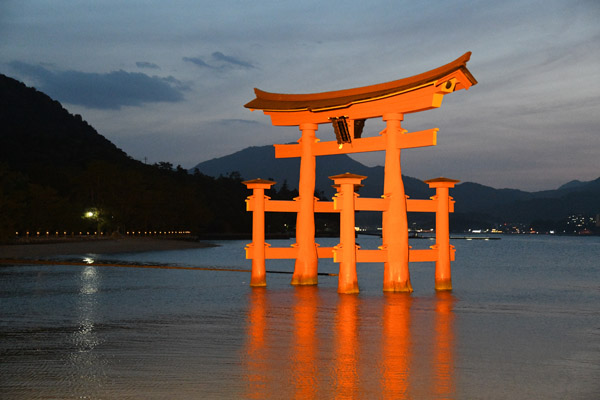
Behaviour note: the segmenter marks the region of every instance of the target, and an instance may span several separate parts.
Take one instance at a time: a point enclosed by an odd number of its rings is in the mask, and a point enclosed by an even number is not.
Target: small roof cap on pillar
[[[456,180],[444,177],[440,177],[432,179],[423,181],[426,183],[431,187],[429,188],[440,187],[454,187],[456,183],[460,183],[460,180]]]
[[[250,189],[255,188],[264,188],[268,189],[273,185],[277,183],[274,181],[266,180],[258,178],[256,179],[245,181],[241,183],[245,185]]]
[[[358,191],[359,188],[363,186],[361,183],[362,180],[368,178],[365,176],[359,175],[346,172],[346,173],[328,177],[334,181],[336,185],[331,185],[338,190],[341,184],[354,184],[354,191]]]
[[[330,176],[329,179],[331,179],[335,181],[345,179],[343,180],[349,179],[353,179],[361,181],[367,178],[366,176],[359,175],[346,172],[346,173],[333,176]]]

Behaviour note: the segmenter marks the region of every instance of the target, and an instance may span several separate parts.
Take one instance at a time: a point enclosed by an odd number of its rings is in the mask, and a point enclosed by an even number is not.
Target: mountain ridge
[[[239,172],[246,180],[259,177],[264,178],[268,175],[273,176],[279,174],[272,167],[273,163],[288,163],[292,171],[299,171],[300,158],[275,159],[275,151],[273,145],[251,146],[233,153],[201,162],[188,170],[192,173],[196,170],[211,176],[227,175],[232,172]],[[526,194],[536,197],[554,197],[554,193],[561,191],[567,192],[584,190],[600,181],[600,177],[594,180],[588,181],[572,180],[554,189],[532,191],[510,188],[496,188],[480,183],[467,181],[458,183],[457,186],[470,186],[499,191]],[[363,171],[369,171],[383,174],[383,166],[366,166],[346,155],[326,156],[317,157],[317,162],[322,159],[333,159],[338,156],[343,162],[338,164],[344,166],[348,165]],[[297,184],[298,177],[293,174],[286,173],[283,179],[288,180],[288,185]],[[404,179],[414,179],[423,182],[418,178],[403,176]],[[255,164],[251,161],[262,160],[263,162]],[[244,160],[251,160],[250,164]],[[282,184],[278,180],[276,184]],[[246,173],[241,171],[251,171]]]
[[[276,159],[273,146],[268,145],[264,146],[252,146],[231,154],[202,162],[189,170],[192,172],[197,170],[206,175],[217,177],[221,175],[225,176],[233,172],[239,172],[244,179],[252,179],[256,178],[271,179],[278,183],[274,187],[279,187],[285,181],[290,188],[298,188],[300,160],[299,158],[290,158]],[[363,181],[364,187],[359,191],[363,197],[379,197],[383,191],[383,166],[368,167],[344,154],[316,157],[316,169],[317,173],[315,185],[318,191],[323,193],[326,197],[332,197],[335,191],[332,187],[333,181],[328,177],[348,172],[368,177]],[[415,178],[404,176],[405,185],[410,186],[414,196],[426,196],[429,189],[425,183]]]
[[[585,182],[576,180],[570,181],[556,189],[530,192],[522,190],[505,188],[499,189],[473,182],[463,182],[458,184],[450,192],[456,202],[455,215],[476,215],[481,222],[488,224],[512,221],[530,222],[539,219],[555,220],[565,218],[571,214],[600,214],[600,202],[595,201],[594,196],[600,196],[600,177],[594,180]],[[280,186],[284,181],[291,188],[298,188],[299,158],[287,159],[275,159],[274,146],[253,146],[228,155],[199,163],[192,169],[211,176],[225,175],[236,171],[245,179],[262,178],[276,180]],[[383,191],[383,178],[384,170],[382,166],[368,167],[346,155],[317,157],[316,190],[329,198],[335,193],[327,176],[348,172],[367,176],[359,193],[362,197],[379,197]],[[415,199],[426,199],[435,194],[424,182],[416,178],[403,176],[406,194]]]

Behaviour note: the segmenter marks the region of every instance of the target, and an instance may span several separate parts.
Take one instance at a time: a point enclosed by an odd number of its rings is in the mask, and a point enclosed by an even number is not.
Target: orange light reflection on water
[[[411,294],[401,293],[385,293],[382,314],[383,319],[382,334],[381,369],[382,373],[381,382],[383,398],[390,399],[400,399],[407,398],[410,381],[410,370],[412,358],[411,334],[411,317],[410,310],[412,299]]]
[[[454,359],[454,348],[455,344],[454,331],[454,317],[453,310],[455,299],[450,292],[445,291],[436,293],[435,333],[434,350],[435,358],[434,363],[434,393],[437,398],[452,398],[455,392],[454,375],[454,370],[455,366]]]
[[[251,306],[248,311],[247,328],[247,343],[246,347],[247,355],[246,361],[247,361],[245,378],[247,382],[248,392],[247,398],[256,399],[268,398],[269,378],[268,372],[269,367],[266,361],[266,352],[268,349],[268,344],[266,340],[267,314],[269,308],[267,303],[268,299],[265,288],[255,288],[250,294],[250,302]]]
[[[244,361],[245,398],[337,398],[341,399],[372,398],[406,399],[415,398],[456,398],[455,369],[454,296],[448,292],[437,293],[431,297],[416,298],[411,295],[394,293],[384,294],[380,297],[366,297],[334,294],[312,286],[298,286],[291,289],[293,293],[272,293],[266,288],[254,288],[249,297]]]
[[[316,357],[317,345],[316,333],[318,321],[317,316],[319,299],[318,294],[318,288],[315,286],[295,286],[295,302],[293,306],[294,325],[292,351],[290,372],[293,377],[292,382],[294,389],[294,395],[289,398],[306,399],[310,399],[317,398],[318,382],[319,377],[318,364]]]
[[[357,397],[359,382],[359,360],[361,356],[358,334],[359,323],[357,313],[360,299],[354,295],[340,295],[335,320],[335,330],[334,334],[335,342],[335,390],[336,398],[345,399],[352,399]]]

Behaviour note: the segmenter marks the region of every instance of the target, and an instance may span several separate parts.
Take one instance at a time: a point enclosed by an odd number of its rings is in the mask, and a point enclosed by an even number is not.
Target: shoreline
[[[212,247],[217,246],[209,242],[174,239],[164,239],[143,237],[139,238],[129,237],[121,237],[117,238],[100,238],[77,240],[28,243],[21,243],[0,245],[0,258],[7,259],[37,259],[46,257],[87,254],[106,254],[127,253],[191,249]]]

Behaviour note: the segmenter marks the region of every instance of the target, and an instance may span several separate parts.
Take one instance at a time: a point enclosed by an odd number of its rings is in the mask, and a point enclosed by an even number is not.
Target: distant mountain
[[[565,218],[570,215],[585,215],[594,216],[600,214],[600,178],[592,181],[584,182],[576,186],[561,186],[558,190],[550,191],[532,192],[532,198],[503,205],[495,215],[507,217],[512,216],[513,220],[524,221],[538,220],[543,219],[547,220],[552,219],[556,220]]]
[[[588,182],[584,182],[577,180],[573,180],[569,182],[565,184],[564,184],[558,188],[559,190],[564,189],[575,189],[585,185]]]
[[[531,192],[514,189],[497,189],[476,183],[468,182],[461,183],[451,190],[451,195],[456,201],[454,219],[461,218],[469,223],[479,223],[491,224],[505,222],[519,222],[528,223],[536,219],[561,220],[572,214],[596,215],[600,213],[600,178],[590,182],[572,181],[554,190]],[[216,177],[238,171],[244,179],[262,178],[276,180],[280,186],[285,180],[290,188],[298,188],[299,158],[275,159],[274,146],[249,147],[233,154],[200,163],[194,168],[205,174]],[[349,172],[368,176],[359,192],[362,197],[378,197],[382,195],[384,170],[382,166],[368,167],[345,155],[317,157],[316,188],[321,191],[329,198],[334,194],[329,176]],[[425,183],[415,178],[403,176],[406,192],[412,199],[427,199],[435,193]],[[422,222],[425,217],[419,217],[415,220]]]
[[[277,182],[276,188],[281,186],[285,180],[290,188],[298,188],[300,160],[299,158],[289,158],[275,159],[274,146],[261,146],[259,147],[250,147],[229,155],[199,163],[191,171],[197,170],[206,175],[217,177],[221,175],[225,176],[232,172],[239,172],[244,179],[252,179],[256,178],[271,179]],[[363,181],[364,187],[359,190],[362,197],[380,197],[383,191],[383,173],[384,169],[382,166],[368,167],[346,155],[317,156],[316,163],[316,189],[323,192],[329,199],[336,191],[331,187],[334,182],[328,177],[348,172],[368,177]],[[417,179],[405,176],[404,181],[407,193],[416,198],[427,198],[433,194],[428,185]]]
[[[455,199],[456,203],[455,207],[457,212],[481,213],[486,213],[503,205],[526,200],[532,198],[532,193],[514,189],[497,189],[487,186],[470,182],[465,182],[457,185],[451,192],[451,196]]]
[[[474,183],[466,182],[458,185],[450,192],[456,201],[456,213],[472,213],[486,216],[486,220],[493,221],[502,220],[528,222],[539,219],[559,220],[573,214],[595,215],[600,213],[600,178],[593,181],[564,185],[555,190],[550,190],[534,192],[528,192],[512,189],[497,189]]]
[[[595,180],[589,181],[584,181],[574,180],[567,183],[554,190],[550,190],[534,192],[532,193],[535,198],[551,198],[560,197],[568,193],[572,193],[592,191],[598,191],[600,184],[600,178]]]

